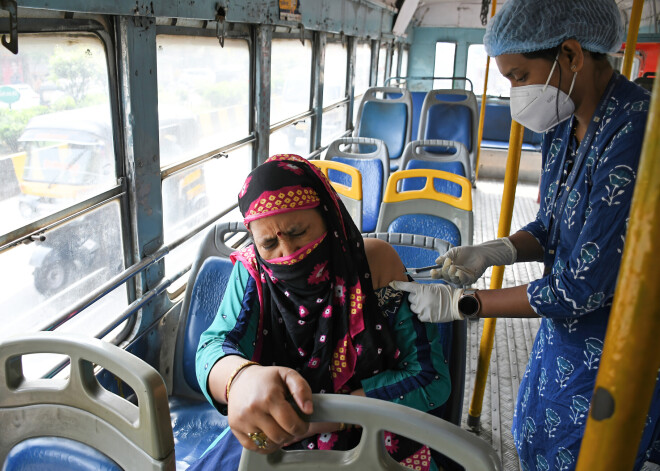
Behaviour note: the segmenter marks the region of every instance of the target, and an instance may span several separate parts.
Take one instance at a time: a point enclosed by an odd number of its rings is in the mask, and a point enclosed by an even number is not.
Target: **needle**
[[[403,273],[409,275],[418,274],[425,271],[429,271],[433,269],[437,269],[442,268],[442,265],[433,265],[429,266],[409,269]]]

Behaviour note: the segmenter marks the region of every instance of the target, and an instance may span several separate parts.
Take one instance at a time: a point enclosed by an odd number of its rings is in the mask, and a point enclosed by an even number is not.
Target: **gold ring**
[[[259,449],[264,449],[268,447],[269,445],[268,441],[268,437],[262,432],[254,432],[252,433],[248,433],[248,436],[254,443]]]

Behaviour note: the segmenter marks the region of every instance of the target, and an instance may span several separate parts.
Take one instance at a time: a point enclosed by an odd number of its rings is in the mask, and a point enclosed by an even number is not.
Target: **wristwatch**
[[[478,299],[475,294],[479,290],[475,289],[464,289],[463,293],[458,301],[458,311],[465,317],[470,319],[474,319],[478,318],[478,314],[481,308],[480,303]]]

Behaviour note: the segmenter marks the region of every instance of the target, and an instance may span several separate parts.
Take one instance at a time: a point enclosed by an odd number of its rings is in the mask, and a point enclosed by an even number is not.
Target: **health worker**
[[[523,286],[493,290],[456,289],[444,284],[422,284],[394,281],[392,286],[410,292],[411,307],[423,322],[446,322],[458,319],[482,317],[542,317],[515,407],[512,432],[523,469],[571,469],[575,467],[590,405],[617,280],[649,106],[649,93],[613,70],[605,54],[620,49],[625,31],[615,0],[508,0],[488,25],[484,39],[485,49],[511,84],[510,104],[512,118],[531,130],[545,134],[543,139],[540,207],[536,219],[511,236],[472,246],[454,247],[436,261],[443,266],[431,275],[459,285],[471,285],[491,266],[543,260],[545,268],[543,277]],[[659,445],[660,392],[657,383],[634,469],[640,469],[653,447]]]

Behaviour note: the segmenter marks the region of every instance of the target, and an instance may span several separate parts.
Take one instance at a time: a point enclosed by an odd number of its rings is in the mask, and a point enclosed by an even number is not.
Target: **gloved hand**
[[[437,323],[450,322],[456,320],[462,320],[463,316],[458,312],[458,301],[464,290],[462,289],[453,288],[447,285],[441,284],[420,284],[415,282],[393,281],[388,284],[394,289],[406,291],[410,293],[408,297],[411,309],[418,317],[423,322],[430,322]]]
[[[444,280],[459,285],[470,285],[476,282],[489,266],[507,265],[515,263],[517,256],[517,250],[508,238],[501,238],[472,246],[465,246],[453,247],[436,260],[436,264],[442,265],[442,269],[433,269],[430,273],[432,278]]]

